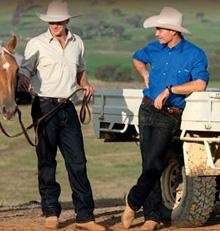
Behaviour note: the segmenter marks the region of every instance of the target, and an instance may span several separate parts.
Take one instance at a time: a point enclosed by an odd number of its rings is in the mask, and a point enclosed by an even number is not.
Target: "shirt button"
[[[171,55],[171,52],[169,52],[169,55]]]
[[[166,62],[166,65],[168,65],[168,62]]]
[[[164,77],[166,74],[167,73],[163,73]]]

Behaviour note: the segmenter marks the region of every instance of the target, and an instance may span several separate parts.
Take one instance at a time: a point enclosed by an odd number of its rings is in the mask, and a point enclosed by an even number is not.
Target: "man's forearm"
[[[78,72],[77,75],[77,83],[82,87],[87,86],[85,85],[89,85],[89,83],[87,79],[86,72],[84,71],[82,72]]]
[[[142,79],[143,79],[144,83],[145,86],[148,87],[148,80],[149,82],[148,77],[149,77],[147,69],[145,64],[135,59],[133,59],[133,65],[135,69]]]
[[[178,94],[187,95],[193,92],[198,91],[203,91],[205,90],[207,85],[205,81],[201,80],[196,80],[192,81],[185,83],[181,85],[172,86],[171,90],[173,94]]]

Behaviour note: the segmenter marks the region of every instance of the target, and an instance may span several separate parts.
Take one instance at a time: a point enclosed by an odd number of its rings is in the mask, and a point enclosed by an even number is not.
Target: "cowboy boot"
[[[150,220],[146,220],[142,226],[141,227],[141,231],[151,231],[158,230],[163,227],[163,223],[157,222],[159,221]]]
[[[93,221],[89,221],[91,222],[80,223],[76,223],[75,226],[76,230],[80,230],[91,231],[104,231],[106,230],[104,226],[100,225]]]
[[[57,229],[59,224],[58,221],[58,217],[56,216],[48,216],[50,217],[46,217],[45,222],[45,228],[50,229]]]
[[[131,208],[128,203],[127,194],[125,197],[125,209],[122,215],[121,219],[122,225],[123,223],[124,228],[129,228],[131,225],[135,217],[135,211],[132,209]]]

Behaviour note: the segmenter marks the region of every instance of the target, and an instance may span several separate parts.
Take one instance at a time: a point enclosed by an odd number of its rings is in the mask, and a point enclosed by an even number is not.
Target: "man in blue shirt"
[[[176,132],[179,128],[182,111],[185,105],[185,97],[192,92],[205,90],[208,82],[209,76],[207,69],[208,63],[205,53],[195,45],[184,39],[181,33],[191,34],[187,29],[182,26],[182,14],[174,8],[168,7],[164,7],[159,15],[153,16],[145,20],[144,25],[145,28],[156,27],[155,35],[157,41],[150,42],[147,46],[135,52],[133,56],[133,64],[138,73],[142,77],[144,84],[144,97],[139,110],[140,147],[142,156],[142,172],[138,179],[136,184],[132,187],[126,197],[126,206],[122,216],[122,223],[125,228],[129,228],[135,216],[135,212],[143,207],[145,221],[140,230],[154,230],[160,228],[161,216],[158,206],[161,202],[160,178],[163,171],[167,164],[167,160],[165,160],[165,154]],[[146,63],[150,66],[149,74],[147,70]]]

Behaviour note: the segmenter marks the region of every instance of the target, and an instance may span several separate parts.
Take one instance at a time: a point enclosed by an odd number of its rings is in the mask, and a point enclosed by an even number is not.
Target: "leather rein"
[[[38,128],[40,123],[48,117],[54,114],[65,105],[67,101],[71,99],[77,92],[81,91],[85,91],[86,90],[82,88],[78,88],[80,89],[75,90],[70,96],[66,98],[51,110],[45,114],[36,121],[29,125],[30,126],[25,127],[22,121],[22,118],[20,108],[19,110],[18,106],[16,111],[18,114],[19,123],[22,131],[16,134],[12,135],[7,132],[0,121],[0,129],[4,135],[10,138],[14,138],[23,135],[25,136],[29,144],[36,147],[38,143]],[[91,120],[91,113],[88,105],[90,101],[91,97],[92,96],[88,97],[84,96],[82,102],[82,104],[79,115],[80,122],[83,124],[88,124]],[[32,141],[29,136],[28,131],[29,130],[34,127],[35,127],[35,142]],[[88,118],[86,122],[86,115],[88,112]]]

